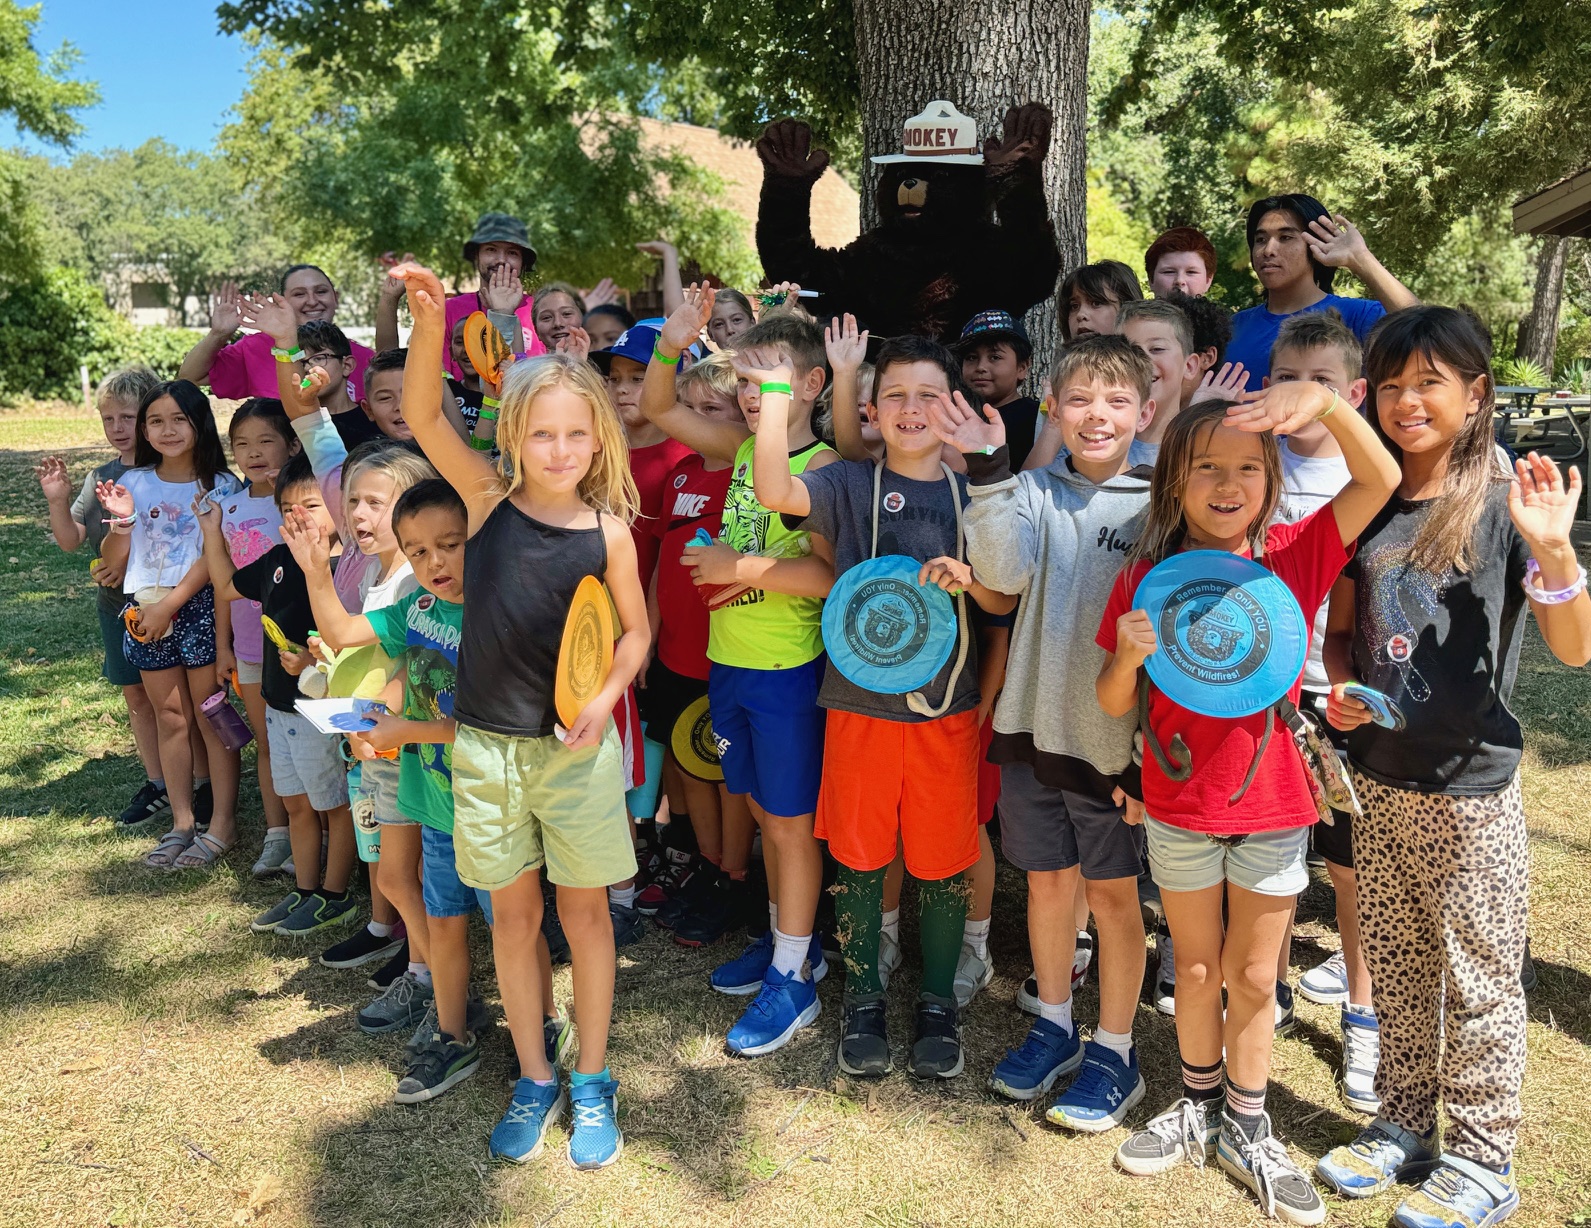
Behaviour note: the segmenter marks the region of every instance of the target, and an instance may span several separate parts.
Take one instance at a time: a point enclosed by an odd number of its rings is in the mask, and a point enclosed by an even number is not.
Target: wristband
[[[483,407],[494,410],[500,408],[501,403],[500,399],[489,396],[483,396],[482,403]]]
[[[654,341],[653,359],[666,365],[673,366],[678,364],[680,356],[676,355],[672,357],[667,356],[662,352],[658,343]]]
[[[304,358],[304,351],[296,346],[290,350],[272,346],[271,353],[276,361],[286,363],[296,362]]]
[[[1333,393],[1333,399],[1326,409],[1317,415],[1315,421],[1320,421],[1329,416],[1334,410],[1339,398],[1339,394],[1335,388],[1329,388]]]
[[[786,382],[765,382],[760,385],[761,394],[779,393],[788,396],[793,396],[792,386]]]
[[[477,416],[479,420],[483,420],[492,422],[496,422],[499,416],[496,410],[483,407],[478,412]]]
[[[1522,582],[1522,586],[1528,598],[1538,604],[1549,605],[1568,603],[1587,589],[1587,574],[1584,567],[1577,565],[1577,577],[1569,586],[1558,590],[1544,590],[1538,587],[1537,581],[1540,575],[1540,565],[1532,558],[1527,563],[1525,577]]]
[[[120,517],[102,517],[102,523],[112,528],[123,528],[130,527],[136,523],[136,513]]]
[[[495,446],[494,441],[485,439],[472,435],[469,442],[472,449],[483,452],[488,452],[493,450]]]

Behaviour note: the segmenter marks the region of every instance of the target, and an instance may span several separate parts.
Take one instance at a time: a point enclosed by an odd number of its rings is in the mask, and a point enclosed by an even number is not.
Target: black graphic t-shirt
[[[1508,703],[1516,677],[1526,601],[1521,585],[1530,549],[1509,518],[1506,482],[1493,485],[1474,534],[1472,571],[1434,574],[1410,566],[1409,551],[1434,502],[1391,499],[1363,533],[1343,576],[1355,581],[1356,615],[1352,652],[1355,675],[1365,684],[1387,694],[1403,710],[1408,726],[1398,733],[1370,723],[1355,730],[1348,737],[1349,760],[1369,777],[1394,788],[1468,796],[1486,796],[1505,789],[1519,765],[1523,732]]]
[[[287,638],[299,645],[305,645],[314,621],[304,575],[285,544],[279,544],[254,561],[234,573],[233,585],[240,596],[260,603],[262,613],[276,623]],[[267,641],[262,661],[261,691],[269,707],[281,712],[294,712],[299,693],[298,679],[283,667],[276,646]]]

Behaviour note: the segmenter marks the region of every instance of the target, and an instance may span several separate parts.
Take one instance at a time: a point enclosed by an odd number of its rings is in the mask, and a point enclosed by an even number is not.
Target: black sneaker
[[[203,833],[208,831],[213,815],[214,804],[213,791],[210,782],[207,781],[194,787],[192,798],[192,803],[195,819],[195,828],[197,832]]]
[[[370,988],[383,991],[395,980],[407,970],[410,959],[409,947],[406,939],[392,957],[367,979],[367,984]]]
[[[635,854],[638,866],[634,884],[639,889],[643,889],[657,878],[666,868],[665,854],[661,845],[654,840],[643,840],[635,846]]]
[[[707,895],[718,878],[723,877],[722,872],[708,862],[698,862],[693,871],[681,884],[678,890],[669,896],[657,909],[652,918],[663,929],[674,930],[684,917],[695,911],[702,899]],[[642,901],[638,895],[638,908]]]
[[[1536,968],[1530,953],[1529,940],[1527,936],[1521,970],[1520,982],[1522,990],[1527,993],[1534,991],[1538,983],[1538,976]]]
[[[1276,987],[1275,1022],[1275,1034],[1282,1037],[1292,1031],[1296,1023],[1294,995],[1292,987],[1285,982],[1278,981]]]
[[[610,910],[616,947],[624,947],[638,942],[644,935],[646,930],[645,919],[637,909],[617,904],[610,900]]]
[[[887,1037],[885,998],[883,994],[846,994],[842,997],[843,1020],[838,1052],[838,1065],[840,1070],[851,1076],[875,1078],[885,1076],[893,1069]]]
[[[545,899],[541,928],[548,945],[551,961],[554,965],[570,962],[570,948],[559,917],[557,913],[555,898]]]
[[[645,916],[655,916],[666,902],[679,894],[696,874],[701,863],[692,854],[677,850],[669,849],[664,851],[664,861],[660,870],[637,894],[635,908]]]
[[[171,805],[166,789],[146,780],[117,818],[117,825],[120,830],[136,830],[157,819],[168,818],[171,812]]]
[[[295,888],[269,909],[257,915],[250,923],[250,930],[256,934],[271,933],[301,905],[309,893]]]
[[[279,936],[290,938],[304,937],[326,928],[355,921],[359,907],[349,894],[344,893],[340,899],[328,896],[319,891],[306,893],[303,900],[273,931]]]
[[[422,1103],[440,1096],[453,1087],[476,1073],[480,1062],[480,1048],[473,1034],[457,1040],[447,1033],[433,1033],[430,1042],[414,1055],[396,1089],[394,1101],[400,1104]]]
[[[698,947],[710,945],[746,923],[751,896],[747,882],[731,880],[727,875],[719,875],[696,902],[691,911],[680,918],[674,927],[674,938],[681,946]]]
[[[352,936],[326,949],[318,958],[322,965],[333,968],[350,968],[359,966],[395,952],[404,944],[404,938],[396,932],[386,937],[380,937],[372,933],[367,926],[361,928]]]
[[[924,994],[917,1005],[916,1032],[909,1065],[910,1073],[916,1078],[952,1078],[960,1074],[964,1067],[964,1052],[962,1047],[957,1008],[953,999]]]
[[[407,1053],[411,1059],[422,1050],[439,1031],[439,1019],[433,994],[419,1023],[414,1030],[405,1046]],[[465,1028],[478,1042],[484,1039],[484,1033],[491,1024],[491,1019],[484,1002],[471,990],[467,995]]]
[[[1309,1176],[1292,1157],[1285,1146],[1272,1134],[1269,1116],[1263,1112],[1251,1135],[1232,1117],[1223,1112],[1216,1155],[1218,1166],[1257,1196],[1268,1216],[1296,1225],[1319,1225],[1325,1220],[1325,1207],[1320,1194]]]

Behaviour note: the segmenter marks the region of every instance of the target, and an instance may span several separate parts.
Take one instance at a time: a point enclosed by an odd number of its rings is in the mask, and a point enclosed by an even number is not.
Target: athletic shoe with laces
[[[441,1096],[454,1086],[474,1075],[480,1067],[480,1049],[475,1037],[469,1034],[459,1040],[446,1033],[433,1032],[428,1041],[410,1059],[404,1076],[397,1085],[393,1101],[399,1104],[421,1103]]]
[[[1346,1198],[1363,1199],[1380,1193],[1398,1181],[1433,1163],[1435,1136],[1422,1138],[1379,1116],[1351,1143],[1336,1147],[1316,1163],[1316,1176],[1329,1188]]]
[[[772,965],[774,950],[774,937],[771,929],[747,945],[740,955],[714,969],[710,976],[710,986],[719,992],[732,996],[747,996],[761,992],[766,975]],[[807,954],[814,984],[822,981],[829,970],[818,936],[814,934]]]
[[[400,976],[407,970],[410,959],[409,947],[406,939],[389,960],[378,968],[367,980],[367,986],[378,991],[384,991]]]
[[[1039,1098],[1048,1092],[1059,1078],[1076,1070],[1082,1061],[1083,1053],[1074,1030],[1069,1031],[1041,1017],[1033,1023],[1020,1046],[1007,1052],[994,1069],[991,1079],[992,1089],[1014,1100],[1029,1101]]]
[[[770,966],[757,995],[728,1032],[726,1043],[731,1052],[744,1057],[757,1057],[776,1051],[789,1041],[796,1031],[811,1024],[821,1014],[821,1006],[816,994],[815,979],[804,978],[797,973],[781,974]]]
[[[1508,1218],[1519,1206],[1519,1196],[1511,1168],[1501,1174],[1473,1161],[1444,1153],[1436,1168],[1416,1191],[1404,1199],[1393,1214],[1392,1223],[1398,1228],[1490,1228]]]
[[[434,995],[426,1005],[425,1011],[406,1044],[405,1049],[411,1056],[419,1052],[440,1031],[438,1014]],[[466,1000],[466,1032],[479,1041],[483,1032],[490,1024],[490,1017],[484,1002],[471,991]]]
[[[360,1029],[368,1034],[380,1034],[411,1027],[422,1018],[434,994],[433,987],[420,981],[415,973],[407,970],[384,991],[359,1012],[357,1022]]]
[[[1175,958],[1173,945],[1167,926],[1162,922],[1155,930],[1155,941],[1157,957],[1157,969],[1152,994],[1153,1006],[1160,1013],[1170,1016],[1175,1016]]]
[[[641,840],[635,847],[634,852],[637,863],[637,871],[635,877],[635,885],[639,890],[653,882],[662,872],[665,866],[665,849],[653,838]]]
[[[1275,1018],[1274,1031],[1276,1036],[1283,1036],[1291,1032],[1296,1023],[1294,995],[1291,986],[1279,980],[1276,984],[1274,1014]]]
[[[681,945],[695,947],[711,945],[727,934],[745,925],[754,907],[752,892],[746,880],[733,880],[726,874],[719,873],[714,875],[701,894],[693,899],[689,907],[673,924],[674,940]]]
[[[573,1040],[574,1031],[572,1022],[566,1013],[560,1010],[555,1010],[555,1015],[544,1017],[543,1024],[544,1047],[547,1062],[556,1071],[571,1045]]]
[[[917,1004],[915,1034],[909,1062],[909,1072],[917,1079],[949,1079],[958,1076],[964,1069],[965,1059],[957,1008],[953,999],[923,993]]]
[[[616,947],[624,947],[639,942],[646,932],[645,917],[635,908],[618,904],[610,900],[609,907]]]
[[[147,780],[133,796],[116,820],[118,830],[126,831],[139,829],[152,821],[169,817],[171,813],[171,804],[166,789]]]
[[[192,797],[192,803],[195,819],[195,830],[200,833],[207,832],[213,817],[214,803],[212,785],[207,781],[194,787]]]
[[[344,893],[342,899],[334,899],[317,891],[306,893],[299,905],[275,927],[274,932],[279,936],[293,938],[302,937],[336,925],[348,923],[357,919],[358,906],[349,893]]]
[[[1323,962],[1304,974],[1298,983],[1298,992],[1309,1001],[1325,1005],[1346,1004],[1349,999],[1349,986],[1344,952],[1339,950],[1334,952]]]
[[[371,932],[367,924],[348,938],[326,949],[319,957],[319,963],[330,968],[350,968],[360,966],[398,951],[405,943],[404,934],[396,926],[387,936],[379,936]]]
[[[576,1169],[593,1170],[608,1166],[619,1158],[623,1150],[623,1138],[616,1119],[616,1094],[619,1083],[611,1078],[580,1082],[570,1081],[569,1104],[571,1111],[571,1126],[567,1149],[568,1158]]]
[[[251,868],[252,876],[258,878],[266,877],[281,872],[283,865],[291,859],[291,845],[289,835],[286,829],[270,829],[265,832],[260,855]]]
[[[965,1008],[976,994],[991,983],[994,973],[991,958],[981,957],[970,943],[963,943],[959,957],[953,985],[953,991],[958,1007]]]
[[[1320,1194],[1309,1177],[1292,1158],[1283,1143],[1272,1134],[1269,1115],[1261,1112],[1259,1124],[1251,1136],[1229,1115],[1223,1114],[1217,1150],[1217,1162],[1221,1168],[1255,1194],[1267,1216],[1298,1225],[1315,1225],[1325,1222],[1325,1206]]]
[[[1091,1040],[1083,1046],[1083,1056],[1077,1077],[1046,1113],[1046,1120],[1053,1124],[1088,1133],[1102,1133],[1123,1124],[1129,1111],[1141,1101],[1145,1093],[1145,1085],[1140,1072],[1135,1048],[1126,1062],[1114,1051]]]
[[[528,1078],[519,1078],[515,1084],[507,1110],[491,1133],[488,1153],[494,1158],[517,1163],[526,1163],[536,1158],[542,1150],[548,1126],[559,1116],[565,1106],[565,1096],[556,1081],[546,1086],[540,1086]]]
[[[1184,1097],[1175,1102],[1167,1111],[1147,1122],[1143,1129],[1129,1136],[1117,1150],[1115,1158],[1119,1167],[1130,1174],[1142,1176],[1156,1175],[1186,1161],[1202,1169],[1216,1149],[1220,1127],[1218,1116],[1221,1100],[1196,1101]]]
[[[1071,976],[1071,988],[1074,993],[1083,986],[1093,956],[1093,938],[1085,932],[1078,935]],[[1016,994],[1016,1004],[1020,1010],[1035,1016],[1042,1016],[1042,1007],[1036,975],[1031,975],[1023,981]]]
[[[256,916],[250,923],[250,930],[257,934],[273,933],[277,926],[295,911],[308,895],[296,887],[273,906]]]
[[[902,961],[902,952],[897,938],[891,936],[887,931],[881,930],[879,938],[878,961],[878,973],[882,987],[887,990],[891,977],[900,966]]]
[[[727,876],[710,863],[699,862],[693,871],[677,891],[666,899],[658,908],[653,916],[655,923],[661,928],[673,930],[683,918],[692,913],[708,895],[721,878],[727,881]]]
[[[648,917],[654,916],[667,901],[677,895],[696,874],[699,863],[695,856],[687,852],[670,848],[663,852],[664,862],[660,870],[636,896],[635,906],[638,911]]]
[[[885,1076],[893,1069],[887,1036],[886,1005],[884,994],[857,994],[845,993],[842,998],[843,1022],[838,1051],[838,1067],[845,1074],[857,1077],[873,1078]]]
[[[1380,1111],[1380,1102],[1374,1086],[1380,1053],[1380,1042],[1378,1022],[1372,1007],[1361,1010],[1345,1004],[1341,1011],[1340,1025],[1343,1047],[1344,1069],[1341,1086],[1343,1100],[1351,1109],[1372,1116]]]

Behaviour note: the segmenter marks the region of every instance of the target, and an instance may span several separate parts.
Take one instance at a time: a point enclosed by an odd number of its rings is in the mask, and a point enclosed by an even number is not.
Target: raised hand
[[[638,251],[658,258],[666,262],[671,258],[677,262],[678,256],[677,248],[665,238],[659,235],[659,239],[637,243],[636,247]]]
[[[385,273],[379,291],[379,298],[384,301],[392,302],[403,298],[404,286],[401,280],[393,278],[390,274],[391,269],[401,263],[414,263],[417,259],[413,253],[406,251],[400,261],[392,251],[386,251],[377,261]]]
[[[307,575],[317,575],[329,568],[329,544],[323,528],[306,509],[296,504],[284,510],[281,536],[301,570]]]
[[[404,284],[409,308],[416,327],[433,327],[439,330],[443,327],[445,314],[445,295],[438,278],[432,270],[418,263],[404,262],[393,267],[389,275]]]
[[[220,504],[213,491],[201,491],[192,499],[191,508],[203,535],[207,536],[221,532],[221,511]]]
[[[1537,555],[1568,547],[1582,484],[1578,468],[1571,465],[1566,489],[1556,463],[1532,451],[1527,457],[1515,460],[1515,475],[1511,483],[1508,504],[1513,523]]]
[[[34,466],[34,473],[40,483],[42,492],[49,503],[70,502],[72,495],[72,490],[64,460],[56,455],[45,458]]]
[[[588,311],[595,307],[620,302],[621,295],[617,287],[611,278],[604,277],[592,288],[581,292],[581,297],[585,304]]]
[[[1242,362],[1226,362],[1218,369],[1207,372],[1189,402],[1190,406],[1202,401],[1215,399],[1230,402],[1242,396],[1246,389],[1247,372]]]
[[[985,167],[991,171],[1003,171],[1024,162],[1036,167],[1042,164],[1049,148],[1054,118],[1048,107],[1038,103],[1031,103],[1009,109],[1004,116],[1002,137],[988,137],[983,144]]]
[[[697,341],[711,316],[717,292],[711,285],[693,283],[683,291],[683,302],[666,320],[660,332],[659,340],[662,347],[677,353],[684,350]]]
[[[1143,609],[1131,609],[1118,617],[1116,658],[1139,664],[1158,649],[1158,642],[1148,615]]]
[[[240,296],[235,282],[227,281],[211,296],[210,319],[210,332],[217,337],[230,337],[241,326]]]
[[[1316,261],[1329,267],[1355,267],[1370,255],[1369,249],[1360,231],[1341,214],[1314,219],[1302,237]]]
[[[480,301],[486,310],[501,314],[512,313],[517,309],[524,296],[523,287],[518,276],[511,272],[506,263],[500,263],[492,266],[479,294]]]
[[[764,383],[790,383],[793,377],[793,368],[790,363],[776,347],[765,346],[731,351],[731,363],[738,377],[759,386]]]
[[[865,361],[869,334],[866,330],[858,331],[856,317],[848,312],[842,319],[835,317],[824,329],[825,348],[831,367],[837,370],[856,370]]]
[[[276,295],[253,294],[239,299],[238,308],[242,323],[266,333],[284,350],[296,348],[298,322],[296,313],[286,300]]]
[[[926,402],[929,426],[939,440],[964,454],[990,454],[1007,443],[1003,421],[994,406],[985,404],[981,415],[971,407],[961,392],[956,391],[948,398],[940,397]]]
[[[799,283],[784,280],[757,294],[764,315],[769,311],[792,308],[799,305],[799,293],[801,289]]]
[[[590,334],[581,327],[572,326],[556,344],[555,348],[557,352],[569,354],[584,362],[589,357],[591,342]],[[502,373],[501,369],[497,383],[501,385]]]
[[[102,481],[96,484],[96,495],[102,506],[112,517],[123,518],[134,514],[135,506],[132,497],[125,487],[119,483]]]
[[[815,182],[829,165],[829,151],[812,146],[812,132],[807,124],[792,119],[784,119],[769,125],[754,147],[768,175],[805,182]]]
[[[319,396],[331,385],[332,377],[323,366],[316,364],[307,366],[303,375],[293,383],[291,403],[286,405],[288,416],[295,419],[316,412],[320,407]]]
[[[1288,381],[1274,384],[1264,390],[1244,394],[1237,403],[1228,406],[1225,424],[1250,433],[1273,432],[1280,435],[1291,434],[1319,418],[1335,405],[1349,412],[1353,412],[1337,394],[1323,385],[1310,381]]]

